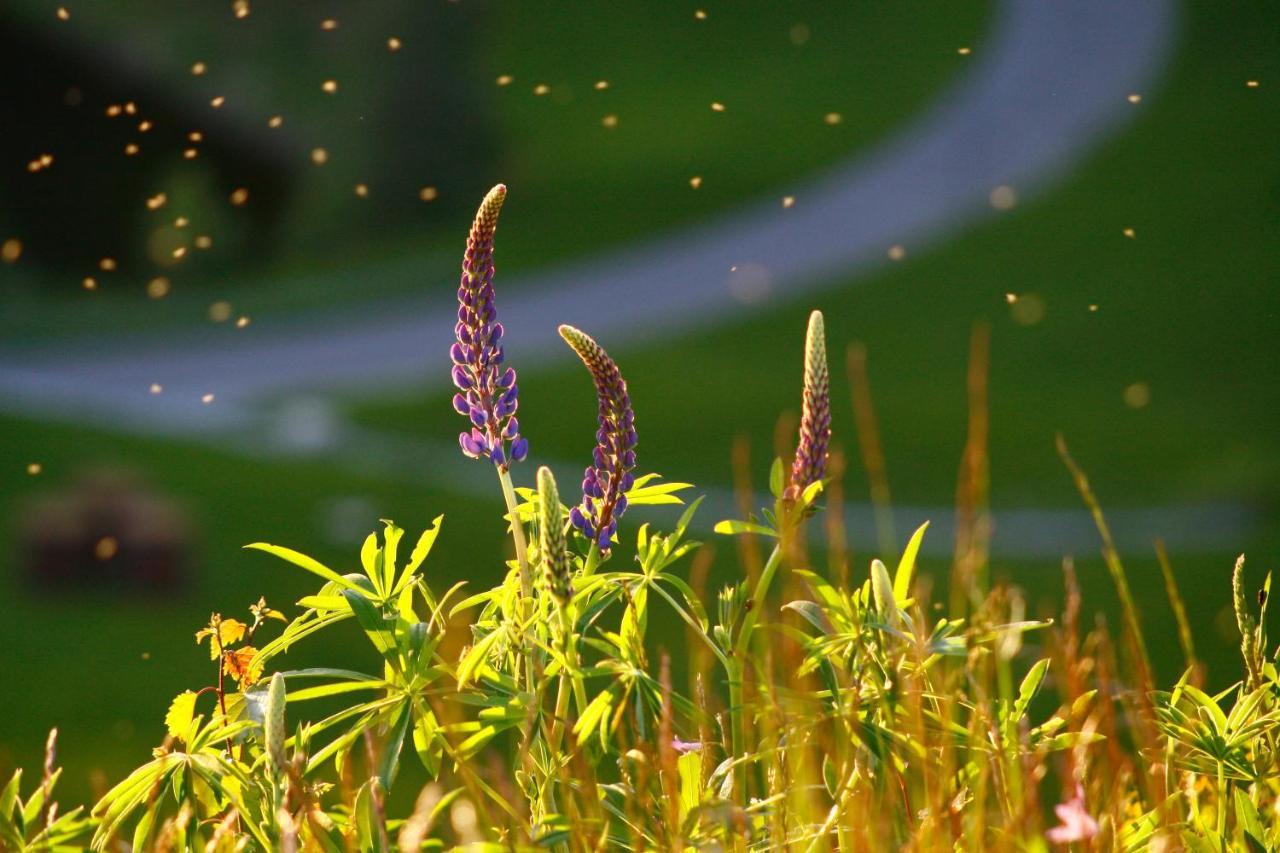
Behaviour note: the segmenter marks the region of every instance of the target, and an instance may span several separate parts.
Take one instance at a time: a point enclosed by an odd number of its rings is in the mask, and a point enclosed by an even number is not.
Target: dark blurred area
[[[453,213],[450,204],[424,204],[423,189],[411,189],[415,177],[430,198],[455,198],[492,172],[498,144],[482,91],[460,60],[473,47],[486,13],[475,5],[433,4],[407,14],[406,3],[379,4],[327,28],[298,26],[301,17],[324,19],[328,3],[261,4],[248,27],[219,3],[168,3],[160,16],[99,9],[106,32],[92,37],[51,15],[0,14],[0,204],[0,225],[21,232],[28,260],[60,272],[88,274],[108,258],[123,272],[156,273],[175,266],[180,257],[194,268],[234,274],[275,259],[283,243],[301,253],[341,241],[354,244],[389,227],[405,232],[427,228]],[[164,60],[166,28],[176,25],[201,44],[201,59],[182,68]],[[216,233],[219,252],[174,256],[188,242],[172,223],[175,208],[182,209],[190,234]],[[354,40],[395,55],[412,45],[412,60],[375,63],[358,61],[348,47]],[[358,184],[368,201],[357,218],[340,208]],[[334,100],[357,104],[355,109],[328,110]],[[244,209],[227,216],[227,200]]]
[[[33,499],[18,524],[17,551],[29,587],[47,595],[95,593],[116,596],[171,597],[189,585],[192,554],[195,547],[191,522],[172,499],[159,495],[134,472],[103,469],[87,472],[67,488]]]

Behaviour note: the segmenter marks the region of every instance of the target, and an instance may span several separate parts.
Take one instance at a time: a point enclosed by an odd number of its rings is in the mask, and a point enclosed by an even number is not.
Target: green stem
[[[774,548],[761,572],[751,599],[751,606],[744,615],[741,629],[734,647],[735,658],[747,654],[752,633],[761,612],[774,576],[781,562],[782,545],[780,541]]]
[[[735,761],[742,759],[746,754],[744,708],[744,661],[749,650],[751,637],[762,610],[774,577],[781,562],[782,546],[780,541],[774,548],[761,572],[751,599],[750,606],[744,614],[741,628],[730,657],[724,664],[728,681],[731,742]],[[735,767],[735,786],[745,806],[748,795],[746,789],[748,777],[745,762]]]
[[[525,543],[525,526],[516,507],[516,490],[511,483],[511,472],[499,464],[498,469],[498,481],[502,486],[502,496],[507,502],[507,514],[511,519],[511,538],[516,544],[516,561],[520,568],[520,605],[516,609],[516,616],[520,623],[521,638],[529,626],[529,604],[534,598],[534,578],[529,568],[529,551]],[[522,655],[525,659],[525,687],[531,694],[538,695],[538,678],[536,678],[531,644],[526,643]]]
[[[582,571],[582,577],[590,577],[598,566],[600,561],[600,550],[598,544],[593,542],[590,547]]]
[[[527,550],[523,526],[518,515],[516,498],[509,471],[500,465],[497,469],[510,521],[511,530],[514,543],[517,561],[520,568],[522,596],[527,599],[532,597],[532,579],[528,563]]]

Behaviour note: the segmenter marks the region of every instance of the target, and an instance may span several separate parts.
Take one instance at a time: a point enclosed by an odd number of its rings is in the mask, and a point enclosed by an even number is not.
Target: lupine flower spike
[[[459,391],[453,398],[454,409],[471,420],[471,430],[460,434],[459,441],[464,454],[473,458],[487,458],[505,471],[513,461],[523,460],[528,453],[528,441],[519,435],[519,426],[515,414],[518,407],[515,369],[504,367],[504,352],[501,342],[504,330],[496,318],[493,282],[494,275],[493,242],[499,213],[506,195],[506,185],[499,184],[491,189],[480,206],[472,225],[463,259],[461,281],[457,294],[459,306],[455,329],[456,341],[451,348],[452,378]]]
[[[604,551],[608,551],[620,517],[628,507],[625,492],[632,487],[637,438],[633,413],[625,382],[616,364],[599,344],[579,329],[561,324],[559,333],[579,356],[592,374],[597,392],[599,426],[592,464],[584,471],[582,504],[570,510],[571,523]]]
[[[555,480],[549,468],[543,466],[536,472],[540,507],[540,549],[548,591],[562,610],[572,596],[571,577],[571,564],[566,542],[558,492]]]
[[[790,482],[783,496],[789,500],[797,500],[808,486],[823,479],[825,475],[831,431],[830,419],[829,378],[826,354],[823,314],[815,310],[810,315],[806,340],[803,406],[798,445],[793,464]]]

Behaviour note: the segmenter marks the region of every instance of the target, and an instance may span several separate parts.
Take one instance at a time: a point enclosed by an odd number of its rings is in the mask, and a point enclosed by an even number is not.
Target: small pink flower
[[[682,754],[701,750],[701,742],[695,742],[683,741],[677,737],[672,739],[671,745],[673,749]]]
[[[1082,787],[1077,783],[1074,797],[1066,802],[1055,805],[1055,812],[1062,825],[1051,828],[1046,832],[1047,839],[1053,843],[1066,844],[1093,838],[1099,831],[1098,823],[1086,810],[1084,802],[1084,793]]]

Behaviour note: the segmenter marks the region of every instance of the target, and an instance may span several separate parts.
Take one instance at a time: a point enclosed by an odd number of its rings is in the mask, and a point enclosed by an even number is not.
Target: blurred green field
[[[370,182],[370,199],[357,199],[351,187],[388,164],[378,161],[379,134],[394,131],[393,116],[377,116],[373,128],[364,122],[364,103],[386,98],[381,88],[421,85],[394,68],[415,68],[427,46],[407,42],[397,54],[387,53],[380,34],[414,12],[403,4],[322,35],[316,21],[275,26],[283,41],[264,53],[230,24],[206,30],[181,25],[177,9],[145,19],[104,8],[90,12],[105,39],[180,34],[157,51],[152,63],[193,99],[207,94],[205,83],[187,73],[192,57],[221,57],[254,72],[252,116],[285,109],[300,141],[300,191],[284,225],[285,240],[268,270],[236,268],[233,240],[215,236],[215,248],[164,272],[173,282],[172,294],[158,303],[142,299],[145,281],[103,277],[97,293],[83,293],[78,276],[57,284],[17,265],[4,297],[0,333],[7,342],[120,330],[178,329],[207,323],[209,302],[222,298],[260,321],[438,285],[453,290],[460,233],[489,184],[506,181],[516,200],[504,216],[503,271],[526,269],[688,223],[774,189],[874,142],[936,97],[976,59],[956,53],[961,44],[981,51],[990,0],[940,6],[927,0],[835,4],[806,2],[709,5],[706,20],[695,20],[693,8],[666,4],[613,4],[586,12],[569,5],[506,3],[488,8],[476,24],[483,47],[458,56],[459,77],[496,136],[496,168],[466,187],[452,187],[450,175],[391,174],[384,183]],[[427,226],[407,216],[363,234],[357,231],[381,193],[415,197],[424,183],[442,187]],[[188,213],[195,229],[221,221],[230,233],[248,210],[193,193],[154,213],[156,225]],[[174,175],[199,186],[201,161],[179,161]],[[313,143],[334,150],[323,169],[305,160]],[[320,80],[339,79],[338,95],[322,94]],[[617,116],[616,128],[604,127],[605,116]]]
[[[759,474],[766,471],[778,412],[796,409],[805,316],[812,307],[822,307],[841,379],[845,342],[864,341],[895,497],[906,502],[943,501],[951,492],[965,429],[965,375],[969,333],[975,321],[991,323],[992,498],[997,505],[1071,504],[1074,499],[1053,449],[1053,434],[1060,430],[1091,470],[1101,497],[1122,504],[1228,499],[1273,503],[1280,495],[1280,353],[1274,343],[1280,309],[1280,255],[1274,237],[1280,169],[1271,143],[1280,127],[1277,87],[1246,88],[1245,80],[1280,78],[1280,28],[1219,19],[1208,5],[1191,6],[1181,52],[1167,80],[1143,98],[1132,127],[1108,144],[1066,184],[941,248],[917,253],[869,278],[840,283],[801,302],[777,301],[751,319],[643,350],[615,349],[635,398],[645,459],[658,470],[723,483],[729,442],[745,434],[757,449]],[[548,373],[521,372],[521,421],[537,455],[574,459],[590,441],[591,390],[572,364]],[[398,398],[355,405],[355,417],[371,426],[449,435],[458,421],[443,390],[432,400],[413,390]],[[1022,326],[1005,294],[1043,302],[1043,320]],[[1145,382],[1151,402],[1137,410],[1125,405],[1125,388]],[[852,436],[852,413],[846,403],[835,411],[837,433]],[[519,227],[504,221],[502,261]]]
[[[967,67],[956,46],[981,47],[988,2],[951,7],[944,19],[932,3],[708,6],[709,20],[651,5],[609,8],[588,16],[555,5],[495,7],[484,50],[468,57],[467,76],[480,79],[503,138],[501,175],[520,193],[504,222],[503,271],[530,267],[685,223],[774,188],[874,141],[920,108]],[[272,559],[239,550],[244,543],[264,539],[291,545],[342,567],[356,557],[359,541],[332,543],[327,515],[335,502],[354,497],[369,507],[368,527],[380,516],[395,518],[412,531],[443,511],[449,516],[430,571],[441,585],[498,566],[503,547],[495,505],[335,469],[320,461],[252,461],[192,444],[123,437],[104,430],[51,425],[0,417],[2,489],[0,548],[13,570],[0,573],[0,590],[13,610],[0,624],[0,640],[9,650],[2,678],[18,688],[0,694],[0,767],[37,764],[48,726],[60,725],[65,801],[87,797],[95,769],[107,780],[133,764],[158,740],[166,701],[178,691],[207,681],[211,664],[191,639],[211,611],[238,612],[261,593],[279,607],[312,590],[311,580]],[[227,298],[259,326],[296,312],[420,288],[429,281],[453,288],[461,233],[455,223],[429,235],[391,230],[354,245],[335,240],[329,252],[286,252],[273,270],[230,276],[194,269],[171,274],[175,290],[161,303],[144,300],[141,282],[108,281],[89,295],[73,280],[50,288],[25,264],[7,268],[0,332],[7,344],[97,333],[180,329],[206,323],[209,301]],[[22,508],[41,495],[70,486],[79,472],[104,467],[137,471],[161,493],[177,497],[199,531],[192,589],[175,600],[88,596],[52,599],[28,591],[17,576],[14,543]],[[325,54],[323,68],[288,41],[278,50],[301,57],[302,67],[272,79],[301,122],[323,122],[326,110],[352,110],[319,97],[310,76],[337,71],[346,93],[358,88],[363,60],[357,52]],[[361,214],[342,170],[329,168],[315,176],[303,216],[348,218]],[[158,59],[183,76],[192,56],[218,57],[234,49],[222,36],[179,28]],[[300,661],[336,663],[349,651],[340,631],[296,652]],[[102,8],[75,17],[78,26],[120,27],[115,10]],[[440,197],[465,224],[476,199]],[[175,23],[159,11],[147,26],[166,33]],[[516,77],[508,88],[492,84],[500,73]],[[548,83],[551,96],[534,96],[535,82]],[[24,473],[32,460],[44,466],[38,478]],[[842,114],[839,125],[823,121],[829,111]],[[584,222],[590,222],[591,245],[582,243]],[[610,113],[619,117],[613,130],[601,124]],[[724,114],[710,110],[712,100],[727,104]]]

